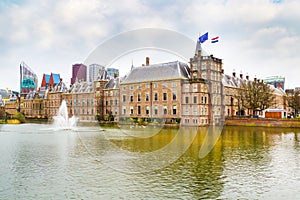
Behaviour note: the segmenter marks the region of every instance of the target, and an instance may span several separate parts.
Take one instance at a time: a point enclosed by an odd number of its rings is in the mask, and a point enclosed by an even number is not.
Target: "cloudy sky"
[[[208,40],[204,45],[211,54],[223,59],[225,72],[230,75],[234,69],[238,73],[248,74],[251,78],[255,77],[260,78],[279,75],[286,77],[286,87],[292,88],[300,85],[300,71],[299,66],[300,58],[297,54],[300,50],[300,0],[250,0],[246,1],[234,0],[156,0],[149,1],[141,0],[110,1],[106,0],[62,0],[58,1],[46,0],[39,1],[33,0],[0,0],[0,62],[0,88],[19,89],[19,65],[22,60],[31,67],[38,75],[40,82],[43,73],[59,73],[67,83],[70,79],[72,64],[84,62],[87,57],[99,44],[117,34],[134,29],[145,28],[163,28],[179,32],[196,41],[200,33],[210,32],[208,37],[219,36],[219,43],[211,45]],[[133,60],[135,65],[141,65],[140,61]],[[160,59],[150,58],[154,62],[160,62]]]

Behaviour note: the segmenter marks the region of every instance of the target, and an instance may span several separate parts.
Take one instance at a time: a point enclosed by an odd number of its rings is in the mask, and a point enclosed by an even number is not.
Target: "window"
[[[133,114],[133,106],[130,106],[130,114]]]
[[[197,92],[198,90],[198,86],[197,88],[198,85],[197,84],[193,84],[193,92]]]
[[[163,106],[163,114],[166,115],[167,113],[167,106]]]
[[[110,100],[110,105],[113,105],[113,100]]]
[[[134,87],[132,86],[130,86],[130,90],[134,90]]]
[[[105,94],[105,96],[108,96],[108,91],[106,91]]]
[[[94,99],[91,100],[91,104],[93,107],[94,103]]]
[[[148,101],[149,101],[149,93],[146,93],[146,95],[145,100]]]
[[[204,101],[205,105],[207,102],[207,97],[205,96]]]
[[[167,93],[165,91],[163,94],[163,100],[166,101],[167,99]]]
[[[175,101],[177,97],[176,91],[173,91],[172,93],[172,97],[173,101]]]
[[[197,124],[198,122],[198,120],[197,119],[193,119],[193,124]]]
[[[194,96],[193,101],[194,104],[197,104],[197,96]]]
[[[124,85],[123,90],[124,91],[126,91],[126,87]]]
[[[188,124],[189,124],[189,119],[185,119],[185,123]]]
[[[173,105],[172,109],[173,113],[173,115],[176,115],[177,107],[176,105]]]
[[[138,106],[138,113],[136,114],[140,115],[141,113],[141,106]]]
[[[142,94],[138,93],[137,101],[140,102],[141,100],[141,95]]]
[[[94,113],[94,109],[92,109],[91,112],[92,116]]]
[[[113,96],[113,91],[110,91],[110,96]]]
[[[123,95],[123,102],[126,102],[126,95]]]
[[[138,84],[137,89],[140,90],[141,88],[140,84],[139,86]]]
[[[154,94],[154,101],[157,101],[158,99],[158,93],[156,91]]]
[[[198,114],[198,110],[196,106],[193,110],[193,114],[196,115]]]
[[[123,106],[122,109],[122,114],[125,115],[126,113],[126,106]]]
[[[133,95],[130,95],[130,102],[133,102]]]
[[[189,97],[185,97],[185,103],[188,104],[189,102]]]
[[[80,100],[78,100],[78,106],[80,106]]]
[[[115,105],[118,105],[118,100],[116,99],[115,101]]]
[[[108,101],[106,101],[105,103],[106,107],[108,105]]]
[[[146,115],[150,115],[149,114],[150,107],[148,106],[146,106]]]
[[[87,99],[87,106],[89,106],[89,99]]]
[[[177,85],[177,83],[176,82],[172,82],[172,87],[176,87]]]
[[[154,107],[154,115],[157,115],[158,113],[158,106],[156,104]]]
[[[197,77],[197,72],[194,72],[193,75],[193,79],[196,79]]]
[[[152,85],[154,86],[152,87],[157,88],[158,87],[156,83]]]
[[[189,115],[189,108],[186,108],[185,110],[185,114],[188,115]]]
[[[148,90],[150,87],[150,85],[147,84],[146,87]]]
[[[85,112],[84,108],[83,110],[82,108],[82,114],[86,113]]]
[[[189,85],[187,83],[185,86],[185,92],[189,92]]]
[[[167,84],[163,84],[163,88],[167,88]]]

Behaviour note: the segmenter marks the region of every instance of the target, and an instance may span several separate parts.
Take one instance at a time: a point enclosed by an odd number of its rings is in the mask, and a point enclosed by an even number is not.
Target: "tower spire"
[[[198,39],[197,42],[195,51],[195,55],[199,53],[198,52],[202,50],[200,41]]]

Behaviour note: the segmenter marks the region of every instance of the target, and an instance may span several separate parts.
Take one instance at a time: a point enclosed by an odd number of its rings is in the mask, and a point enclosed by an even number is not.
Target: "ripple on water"
[[[103,163],[113,160],[120,168],[124,167],[133,171],[140,167],[152,166],[154,162],[144,161],[141,153],[146,146],[166,144],[167,137],[158,137],[149,144],[144,140],[142,144],[138,139],[130,140],[111,130],[108,136],[104,135],[106,131],[100,130],[94,127],[79,127],[76,132],[62,130],[54,133],[50,125],[31,125],[27,124],[18,126],[2,126],[0,137],[0,197],[6,199],[107,199],[168,199],[198,199],[202,198],[211,199],[271,199],[277,198],[294,199],[296,195],[300,195],[299,187],[300,173],[299,141],[294,133],[281,134],[273,133],[263,135],[259,130],[251,131],[246,135],[241,133],[242,129],[236,132],[235,128],[226,130],[213,150],[203,159],[198,159],[198,151],[201,146],[194,146],[190,149],[176,161],[156,170],[145,173],[122,173]],[[118,144],[126,150],[131,150],[136,153],[134,157],[124,157],[112,148],[110,138],[117,139],[121,137]],[[166,154],[155,156],[155,159],[166,162],[174,155]],[[141,162],[134,165],[130,160],[140,158]],[[203,139],[200,133],[197,139],[201,145]],[[27,134],[21,134],[24,128]],[[163,134],[173,134],[171,131]]]

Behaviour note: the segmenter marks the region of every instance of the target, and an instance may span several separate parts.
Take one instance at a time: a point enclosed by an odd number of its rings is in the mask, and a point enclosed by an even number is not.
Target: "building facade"
[[[77,81],[86,81],[87,77],[87,67],[83,64],[74,64],[72,67],[72,72],[71,85],[72,85]]]
[[[104,66],[97,64],[93,64],[89,65],[89,75],[88,80],[89,82],[93,82],[98,79],[99,75],[99,71],[102,70],[106,69],[105,68]]]
[[[107,68],[107,72],[110,77],[115,77],[115,75],[119,76],[119,69],[113,68]]]
[[[86,67],[80,63],[73,66],[72,86],[68,89],[62,81],[62,80],[48,91],[44,93],[41,90],[36,93],[33,92],[25,98],[22,104],[26,117],[39,118],[53,118],[57,113],[62,101],[66,100],[69,117],[75,116],[81,121],[110,121],[124,123],[140,122],[151,123],[172,123],[190,126],[202,126],[223,124],[225,117],[242,116],[251,116],[254,112],[243,107],[241,100],[242,91],[241,86],[249,80],[249,75],[245,79],[241,73],[238,78],[234,72],[231,76],[225,75],[222,64],[222,60],[211,55],[207,55],[201,48],[199,41],[194,55],[190,60],[189,65],[185,63],[177,61],[150,65],[150,60],[147,56],[145,65],[138,67],[132,67],[130,72],[123,78],[118,77],[118,71],[111,70],[112,68],[105,69],[104,67],[92,66],[98,72],[96,80],[94,80],[96,71],[90,79],[94,82],[82,81],[86,75]],[[282,87],[275,87],[271,85],[275,98],[271,108],[278,109],[287,109],[287,104],[286,95]],[[79,73],[82,69],[83,73]]]

